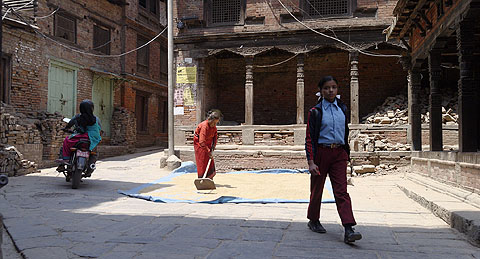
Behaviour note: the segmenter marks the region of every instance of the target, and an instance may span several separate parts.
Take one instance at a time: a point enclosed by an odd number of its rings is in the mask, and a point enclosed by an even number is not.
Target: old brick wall
[[[144,147],[164,143],[166,140],[167,135],[161,128],[164,122],[163,114],[158,114],[167,98],[167,78],[161,75],[160,59],[165,58],[161,56],[161,48],[167,48],[166,32],[147,46],[148,52],[148,69],[146,72],[137,70],[137,51],[125,56],[125,72],[130,81],[122,84],[120,92],[122,96],[120,105],[133,112],[135,116],[141,116],[135,113],[135,107],[137,91],[147,95],[147,129],[144,133],[136,131],[136,147]],[[147,40],[150,40],[163,30],[165,19],[165,5],[161,3],[159,11],[160,19],[154,22],[146,22],[138,1],[128,1],[129,5],[126,8],[126,21],[127,25],[126,30],[125,47],[127,51],[138,47],[137,39],[139,35]]]
[[[207,28],[187,27],[181,31],[180,35],[204,35],[217,33],[234,32],[257,32],[274,31],[287,28],[292,29],[304,29],[304,27],[296,22],[282,22],[282,16],[287,16],[289,19],[288,13],[277,0],[268,1],[260,0],[250,0],[246,2],[246,11],[245,16],[247,19],[246,25],[234,26],[212,26]],[[292,12],[304,15],[303,20],[307,23],[315,28],[337,28],[362,27],[366,25],[381,26],[386,26],[390,25],[393,16],[392,12],[397,2],[396,0],[357,0],[357,9],[354,15],[360,17],[352,19],[347,18],[343,19],[322,19],[324,20],[312,19],[307,15],[302,8],[301,0],[282,0],[283,4]],[[207,18],[205,16],[204,1],[192,0],[175,1],[174,10],[174,16],[181,18],[195,18],[206,24]],[[256,17],[264,20],[264,22],[257,24],[248,22],[248,17]],[[175,34],[180,33],[175,27]]]
[[[318,83],[324,76],[332,75],[338,80],[338,94],[340,95],[340,99],[350,108],[350,90],[349,86],[350,82],[350,71],[348,57],[348,53],[342,51],[331,49],[323,49],[307,55],[305,62],[305,74],[304,78],[305,82],[305,104],[304,108],[305,112],[305,122],[308,117],[308,112],[310,108],[316,105],[318,98],[315,94],[319,92]]]
[[[10,102],[19,112],[26,112],[41,109],[46,109],[47,90],[41,86],[39,77],[41,73],[45,71],[43,68],[43,57],[40,43],[43,40],[32,32],[22,29],[3,24],[3,53],[11,56],[11,68],[12,74],[11,85]]]
[[[234,121],[238,123],[243,123],[245,119],[245,60],[241,57],[229,57],[225,58],[217,58],[217,66],[212,67],[216,74],[216,78],[212,80],[214,85],[213,90],[208,92],[217,97],[210,97],[207,99],[206,108],[211,108],[217,106],[222,111],[225,121]],[[217,103],[212,102],[217,100]],[[254,93],[255,91],[255,84],[254,86]]]
[[[407,89],[407,75],[397,58],[377,57],[368,56],[360,54],[358,66],[359,70],[359,90],[360,118],[361,118],[372,112],[375,108],[383,103],[388,96],[395,96],[401,93],[406,93]],[[384,54],[398,54],[398,51],[386,49],[387,50],[377,50],[376,52]]]
[[[258,67],[254,67],[254,113],[253,111],[254,124],[276,125],[281,124],[292,124],[296,123],[296,74],[297,60],[294,58],[287,62],[280,65],[266,68]],[[273,51],[269,51],[255,56],[254,63],[257,66],[266,66],[273,65],[288,59],[295,54]]]
[[[43,109],[46,109],[47,96],[48,92],[48,69],[50,60],[58,61],[77,66],[77,112],[79,112],[78,105],[83,99],[91,99],[94,73],[89,68],[94,68],[116,74],[120,74],[120,58],[116,57],[105,58],[99,57],[94,57],[76,52],[67,48],[72,48],[81,51],[100,55],[104,55],[103,53],[93,50],[93,26],[97,24],[110,28],[110,54],[121,54],[121,40],[120,35],[122,11],[120,6],[112,4],[107,1],[95,1],[91,0],[82,2],[74,1],[46,0],[39,0],[38,13],[43,14],[50,14],[58,8],[66,10],[68,14],[76,19],[76,31],[77,38],[76,43],[72,43],[65,40],[54,35],[54,15],[44,19],[39,19],[37,23],[41,31],[59,43],[50,40],[43,39],[40,42],[43,55],[43,65],[39,74],[40,82],[40,87],[45,90],[43,101]],[[64,48],[58,43],[68,46]]]
[[[133,151],[133,147],[135,147],[136,139],[136,121],[135,114],[123,107],[119,107],[114,110],[112,117],[112,121],[111,125],[112,127],[111,136],[111,140],[110,144],[116,146],[123,146],[129,151]]]

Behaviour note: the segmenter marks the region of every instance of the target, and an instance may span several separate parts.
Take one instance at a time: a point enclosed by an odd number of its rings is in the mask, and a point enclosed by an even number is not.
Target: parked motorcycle
[[[94,155],[95,157],[97,153],[89,150],[90,144],[90,139],[80,139],[71,149],[71,156],[69,162],[66,164],[61,164],[57,169],[58,172],[62,172],[65,176],[67,182],[71,182],[72,186],[72,189],[77,189],[79,186],[82,178],[90,177],[93,171],[96,169]]]

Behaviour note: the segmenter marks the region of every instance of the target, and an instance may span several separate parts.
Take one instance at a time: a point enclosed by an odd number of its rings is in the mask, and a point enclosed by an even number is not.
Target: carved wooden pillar
[[[205,90],[204,92],[205,86],[205,59],[201,58],[203,59],[198,59],[197,66],[197,79],[196,100],[196,120],[197,124],[201,123],[205,118],[206,111],[205,110]]]
[[[410,138],[409,142],[411,143],[413,151],[422,151],[422,140],[421,123],[421,119],[420,96],[421,82],[420,65],[417,66],[415,66],[409,69],[408,74],[408,87],[409,97],[408,95],[409,103],[408,111],[409,117],[410,131]]]
[[[429,65],[430,91],[429,101],[430,125],[429,132],[430,130],[430,151],[443,151],[442,125],[442,97],[440,91],[440,82],[442,77],[441,62],[441,54],[442,50],[439,48],[433,48],[430,52],[428,57]]]
[[[253,96],[254,92],[253,91],[253,62],[254,56],[247,56],[245,57],[246,65],[246,71],[245,92],[245,125],[253,125],[253,108],[254,102],[253,104],[254,99]]]
[[[458,57],[460,68],[460,78],[458,82],[458,94],[459,132],[459,152],[473,152],[477,151],[478,139],[478,122],[476,98],[476,88],[474,78],[474,57],[473,53],[476,42],[473,36],[475,31],[475,21],[465,18],[459,25],[456,32],[457,40]]]
[[[477,111],[480,111],[480,67],[477,65],[480,64],[480,56],[476,56],[475,64],[477,64],[473,67],[475,67],[474,78],[476,86],[476,95]],[[477,114],[477,151],[480,151],[480,112],[478,113]]]
[[[359,78],[358,67],[358,57],[359,53],[356,51],[354,51],[349,53],[351,66],[350,69],[350,74],[351,78],[350,85],[351,91],[350,96],[351,102],[350,107],[351,105],[351,123],[354,124],[360,124],[359,115],[359,81],[358,76]]]
[[[297,76],[296,91],[297,103],[296,116],[296,120],[297,124],[304,124],[304,95],[305,97],[304,90],[304,59],[305,55],[300,53],[297,57]]]

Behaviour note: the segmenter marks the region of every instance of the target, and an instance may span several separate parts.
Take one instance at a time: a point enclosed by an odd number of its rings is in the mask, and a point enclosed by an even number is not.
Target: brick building
[[[296,86],[299,80],[296,69],[301,69],[304,80],[304,112],[315,103],[316,84],[323,75],[332,74],[341,82],[341,96],[350,104],[351,61],[358,58],[359,88],[360,105],[359,112],[360,116],[366,114],[384,100],[387,95],[407,85],[397,58],[380,58],[363,55],[345,45],[317,34],[307,29],[290,15],[289,11],[307,26],[329,35],[335,34],[338,38],[352,45],[358,50],[370,50],[370,52],[400,54],[401,48],[396,44],[386,43],[382,32],[391,22],[395,1],[332,1],[330,9],[323,10],[322,1],[223,1],[221,5],[210,1],[184,1],[177,1],[175,15],[178,19],[175,40],[178,53],[177,66],[196,66],[198,75],[196,90],[206,92],[197,96],[195,109],[185,107],[185,118],[177,117],[177,121],[187,120],[183,125],[189,123],[187,110],[195,113],[217,107],[224,111],[226,120],[249,124],[297,124],[297,103]],[[245,100],[245,84],[247,80],[252,80],[253,88],[252,100]],[[247,113],[253,113],[254,122],[246,122],[244,117],[251,116]],[[283,65],[263,67],[287,60]],[[253,103],[246,113],[245,103]],[[400,78],[387,83],[385,78]],[[247,73],[254,76],[246,80]],[[305,117],[305,113],[298,116]],[[223,90],[228,86],[228,91]]]
[[[66,117],[70,117],[77,113],[79,103],[84,99],[92,99],[95,104],[95,113],[102,121],[102,127],[105,132],[103,145],[127,146],[124,151],[132,148],[160,144],[166,141],[166,59],[166,32],[158,37],[166,23],[165,2],[160,0],[104,0],[100,1],[86,0],[47,0],[25,1],[5,0],[2,12],[8,12],[3,24],[3,60],[1,94],[2,102],[12,105],[17,111],[35,117],[35,112],[57,112]],[[145,47],[131,51],[149,42]]]
[[[178,129],[189,131],[192,125],[201,121],[209,109],[216,108],[223,110],[225,125],[243,125],[238,127],[244,134],[243,143],[254,144],[252,125],[274,125],[295,131],[295,126],[304,124],[308,111],[316,102],[317,83],[324,75],[334,75],[339,81],[339,94],[351,110],[351,123],[359,123],[361,118],[383,102],[385,98],[406,90],[406,75],[397,57],[403,50],[403,45],[393,42],[386,42],[382,32],[392,21],[392,11],[397,1],[339,0],[335,1],[295,0],[213,1],[175,0],[174,17],[178,17],[175,33],[177,70],[190,67],[196,70],[196,78],[191,75],[192,81],[185,80],[181,75],[177,75],[175,103],[176,109],[175,123]],[[176,131],[176,142],[181,144],[186,137]],[[395,55],[391,57],[377,57],[378,54]],[[370,56],[361,53],[376,53]],[[301,126],[297,132],[305,131]],[[298,137],[299,144],[304,140]],[[346,44],[331,38],[337,38]],[[247,140],[246,135],[252,136]]]

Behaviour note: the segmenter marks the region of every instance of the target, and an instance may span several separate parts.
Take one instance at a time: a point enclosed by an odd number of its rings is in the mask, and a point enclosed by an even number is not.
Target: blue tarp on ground
[[[193,185],[193,181],[196,177],[197,168],[193,162],[190,161],[182,163],[181,167],[175,169],[172,173],[153,182],[141,185],[128,191],[119,190],[118,192],[127,196],[156,202],[171,203],[207,203],[211,204],[232,203],[309,203],[308,196],[304,199],[287,199],[276,197],[264,197],[260,199],[252,199],[243,197],[227,196],[212,197],[211,193],[201,192],[197,191]],[[309,174],[307,169],[298,170],[286,169],[268,169],[270,170],[239,171],[217,174],[217,175],[223,175],[254,174]],[[179,191],[179,194],[171,194],[167,195],[160,190],[165,189],[172,186],[177,177],[185,176],[187,174],[191,174],[191,187],[187,189],[188,194],[185,194],[185,191]],[[325,189],[322,202],[334,202],[331,184],[328,178],[325,184]],[[204,197],[191,199],[194,194]],[[222,184],[216,189],[221,191]],[[308,186],[298,188],[309,188],[309,183]],[[155,194],[150,196],[149,192]]]

